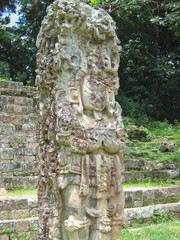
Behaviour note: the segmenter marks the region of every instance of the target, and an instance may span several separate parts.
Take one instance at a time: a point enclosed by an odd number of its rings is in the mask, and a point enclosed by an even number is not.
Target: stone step
[[[3,177],[10,176],[15,177],[13,176],[17,176],[38,175],[38,161],[37,163],[36,158],[30,158],[31,161],[7,161],[1,162],[0,167],[1,165],[3,176]]]
[[[0,123],[9,124],[25,124],[36,123],[37,121],[37,116],[36,112],[32,112],[34,113],[25,114],[27,115],[21,114],[8,114],[6,113],[0,114]]]
[[[0,81],[0,88],[5,89],[23,89],[24,86],[22,82],[18,82],[8,81]]]
[[[0,113],[3,114],[11,114],[20,115],[18,114],[25,115],[36,114],[36,107],[28,106],[24,106],[18,105],[12,104],[14,105],[6,105],[0,106]]]
[[[31,148],[36,148],[37,142],[36,136],[30,135],[32,136],[15,136],[11,135],[7,136],[3,135],[0,135],[0,148],[5,149],[3,150],[10,149],[16,149],[28,147]]]
[[[37,196],[35,195],[29,195],[24,196],[1,196],[0,199],[0,220],[17,219],[22,218],[26,218],[31,217],[38,214],[38,209]]]
[[[137,182],[147,180],[154,181],[165,180],[169,180],[173,179],[180,178],[180,169],[176,169],[178,170],[168,170],[150,171],[133,171],[135,172],[126,171],[122,173],[123,177],[123,182]]]
[[[20,148],[0,148],[0,158],[1,162],[9,160],[13,160],[14,161],[20,156],[36,156],[36,148],[29,148],[27,144],[24,143],[24,147]]]
[[[127,171],[132,170],[139,170],[143,168],[144,166],[145,168],[145,161],[141,159],[132,159],[128,160],[124,160],[124,164],[125,168]]]
[[[178,186],[160,187],[152,187],[144,188],[146,187],[130,188],[126,188],[124,189],[125,195],[125,203],[126,201],[125,207],[128,208],[137,207],[141,207],[154,204],[160,204],[174,202],[179,202],[180,200],[180,185],[176,185]]]
[[[12,89],[0,88],[0,95],[15,96],[20,97],[24,97],[33,98],[35,103],[37,99],[37,93],[36,89],[35,89],[28,91],[27,88],[24,87],[23,89]]]
[[[17,188],[23,188],[25,187],[26,189],[31,188],[33,189],[37,187],[38,181],[38,176],[9,176],[9,173],[7,177],[6,174],[3,174],[3,184],[2,182],[3,187],[7,190],[9,190]]]
[[[138,209],[140,207],[146,206],[151,204],[160,204],[169,203],[174,201],[174,203],[180,201],[180,186],[170,186],[169,187],[165,187],[143,188],[125,188],[124,190],[126,203],[125,207],[128,208],[134,208]],[[35,195],[31,195],[27,196],[4,196],[0,197],[0,219],[7,219],[12,218],[16,219],[20,217],[29,217],[34,215],[37,214],[37,209],[38,205],[37,200],[37,196]]]
[[[177,219],[180,219],[180,202],[176,203],[164,204],[162,204],[151,206],[142,207],[138,208],[129,208],[125,209],[125,212],[127,216],[128,220],[128,224],[130,225],[134,223],[144,223],[150,221],[150,222],[155,218],[161,217],[165,216],[165,214],[169,215],[169,217],[173,217]]]
[[[0,106],[7,105],[12,105],[12,104],[24,106],[34,106],[34,102],[32,98],[24,97],[13,96],[1,95],[0,98]]]
[[[18,135],[18,137],[21,133],[22,136],[30,135],[34,135],[36,130],[36,126],[37,126],[36,122],[32,122],[28,124],[18,124],[4,123],[0,124],[0,131],[1,135]]]
[[[124,160],[124,164],[126,171],[131,171],[133,170],[138,171],[144,170],[144,171],[148,169],[150,162],[145,159],[144,159],[140,157],[139,159],[132,159]],[[180,163],[176,163],[171,160],[167,160],[160,163],[154,164],[153,169],[153,171],[158,170],[158,171],[163,170],[174,170],[178,168],[180,168]]]
[[[27,239],[35,240],[37,239],[37,235],[38,219],[39,218],[35,217],[33,218],[14,220],[6,220],[0,221],[0,239],[3,240],[22,239]]]
[[[2,149],[3,152],[6,149],[12,149],[10,148],[14,149],[27,148],[35,148],[37,147],[37,143],[36,141],[32,142],[30,142],[24,141],[25,137],[27,140],[27,137],[31,138],[29,137],[31,136],[21,136],[21,139],[20,136],[18,136],[19,141],[17,142],[0,142],[0,153]]]
[[[127,216],[129,226],[133,224],[134,223],[142,223],[149,222],[153,221],[154,218],[162,216],[166,214],[170,214],[168,215],[174,216],[174,218],[180,219],[180,203],[172,203],[170,204],[164,204],[145,207],[139,208],[133,208],[125,209],[125,212]],[[0,236],[6,235],[10,238],[5,238],[9,240],[13,235],[9,236],[10,234],[21,233],[26,233],[28,234],[32,232],[36,232],[38,224],[38,219],[39,218],[35,217],[33,218],[13,220],[1,220],[0,223],[0,230],[1,234]],[[6,230],[8,229],[8,235],[6,231]]]
[[[26,96],[31,97],[33,94],[33,96],[37,94],[37,89],[36,87],[24,86],[22,82],[5,81],[0,81],[0,89],[1,95],[18,96]],[[18,93],[23,93],[21,94]],[[4,93],[6,94],[3,94]],[[11,93],[13,94],[10,94]]]

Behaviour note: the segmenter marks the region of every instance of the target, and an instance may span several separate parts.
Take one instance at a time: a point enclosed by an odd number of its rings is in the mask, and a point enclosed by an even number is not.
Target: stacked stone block
[[[158,216],[168,215],[180,220],[180,186],[170,186],[168,187],[140,188],[129,188],[125,189],[126,208],[125,211],[127,215],[129,226],[137,222],[142,223],[150,221],[151,222]],[[38,204],[36,195],[31,195],[27,196],[0,196],[0,240],[11,240],[15,239],[15,238],[19,240],[23,239],[27,239],[24,237],[29,237],[28,239],[34,240],[38,239],[37,231],[38,225]]]
[[[16,239],[21,240],[25,239],[34,240],[38,240],[37,233],[38,218],[30,218],[28,219],[9,220],[7,220],[1,221],[0,228],[0,240],[12,240]]]
[[[32,188],[37,186],[38,164],[36,158],[36,124],[37,120],[36,105],[36,97],[37,95],[36,88],[26,87],[23,86],[23,83],[6,81],[1,81],[0,84],[0,168],[3,168],[3,186],[7,189],[27,187],[25,188]]]
[[[36,103],[37,93],[36,88],[28,87],[24,87],[21,82],[0,81],[0,169],[3,168],[3,187],[10,189],[20,187],[33,188],[37,186],[38,164],[36,157],[36,148],[37,144],[36,133],[37,116]],[[126,170],[123,174],[124,182],[138,181],[142,181],[147,179],[151,180],[174,179],[179,177],[180,171],[179,169],[171,170],[151,171],[147,172],[143,171],[146,163],[142,160],[135,160],[133,159],[124,161]],[[133,172],[130,170],[136,170]]]
[[[10,197],[4,196],[0,197],[0,221],[16,219],[22,219],[28,218],[37,217],[38,213],[38,207],[37,196],[35,195],[29,195],[25,196],[16,196]]]

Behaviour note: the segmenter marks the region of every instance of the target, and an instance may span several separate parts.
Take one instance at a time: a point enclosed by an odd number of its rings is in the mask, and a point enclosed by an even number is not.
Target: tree
[[[121,53],[121,62],[119,72],[121,87],[117,98],[120,102],[124,111],[124,114],[136,118],[148,115],[153,119],[160,120],[166,118],[170,120],[176,119],[180,119],[180,99],[179,95],[180,89],[180,82],[178,78],[180,70],[180,48],[179,44],[180,36],[180,5],[179,0],[88,0],[82,0],[97,8],[100,6],[107,10],[111,15],[115,21],[117,26],[117,34],[122,43],[123,50]],[[9,76],[16,81],[22,81],[26,84],[34,84],[36,64],[35,57],[37,50],[35,46],[36,37],[39,31],[42,20],[46,13],[46,7],[54,0],[20,0],[10,1],[6,0],[0,2],[0,8],[1,12],[0,17],[0,78],[3,75]],[[4,18],[2,14],[5,11],[15,11],[17,5],[21,6],[19,11],[20,17],[18,27],[8,28],[6,25],[9,21],[8,17]]]
[[[16,0],[12,5],[12,1],[4,1],[0,6],[1,11],[0,18],[0,57],[0,78],[6,78],[7,76],[14,81],[21,81],[29,85],[34,85],[35,80],[36,58],[35,58],[37,50],[35,45],[36,37],[40,28],[41,22],[45,14],[47,5],[48,5],[53,1],[40,1],[20,0]],[[2,12],[15,12],[16,8],[19,4],[20,8],[19,13],[19,21],[17,27],[6,27],[9,22],[9,17],[4,17]]]
[[[114,19],[117,25],[117,34],[122,42],[123,50],[121,54],[121,63],[119,71],[119,74],[121,78],[121,89],[117,99],[121,102],[125,115],[137,118],[147,115],[154,119],[162,120],[166,118],[170,120],[176,119],[180,119],[180,98],[179,94],[180,90],[180,81],[177,79],[180,71],[180,53],[179,41],[180,35],[180,5],[179,1],[171,1],[161,0],[163,1],[149,0],[144,1],[140,0],[126,1],[92,0],[91,3],[94,7],[102,6],[107,9]]]
[[[4,0],[0,2],[0,16],[2,16],[2,14],[5,10],[11,12],[15,12],[17,1],[18,0],[11,1],[13,0]]]

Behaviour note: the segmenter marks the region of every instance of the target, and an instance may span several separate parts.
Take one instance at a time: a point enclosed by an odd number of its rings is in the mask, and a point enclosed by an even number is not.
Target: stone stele
[[[40,172],[38,196],[39,206],[39,239],[44,240],[120,240],[122,226],[126,225],[127,221],[124,211],[124,193],[122,188],[123,154],[126,136],[121,115],[121,107],[114,99],[119,87],[118,69],[121,46],[115,32],[115,24],[107,12],[101,9],[97,10],[78,0],[55,0],[47,9],[47,14],[42,22],[41,28],[37,38],[37,46],[39,50],[37,54],[37,83],[39,91],[38,110],[39,117],[38,132],[38,156],[40,164]]]

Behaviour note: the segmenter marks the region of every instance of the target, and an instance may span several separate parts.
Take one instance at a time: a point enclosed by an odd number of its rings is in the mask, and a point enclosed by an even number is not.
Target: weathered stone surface
[[[76,240],[81,239],[95,239],[120,240],[121,228],[126,225],[126,218],[124,212],[124,198],[121,174],[124,169],[123,162],[124,143],[127,136],[124,130],[121,114],[121,108],[114,99],[119,87],[118,73],[120,44],[115,32],[115,25],[111,17],[102,9],[97,10],[78,0],[57,0],[47,8],[47,15],[44,19],[37,40],[37,46],[39,50],[37,54],[37,83],[40,94],[38,107],[39,113],[39,142],[38,155],[40,162],[39,200],[40,209],[39,222],[39,239],[72,239]]]
[[[37,232],[35,231],[30,231],[28,232],[24,232],[14,233],[10,234],[10,240],[16,239],[20,240],[18,239],[25,239],[36,240],[38,239]]]
[[[146,131],[145,131],[142,129],[129,129],[128,131],[127,129],[128,137],[128,138],[133,140],[133,139],[141,141],[144,141],[145,140],[147,135]]]
[[[31,195],[30,196],[14,197],[16,196],[11,197],[1,196],[0,199],[0,220],[11,219],[17,219],[25,217],[33,217],[38,214],[37,208],[38,208],[37,196]]]
[[[36,93],[36,88],[32,88],[29,92],[28,90],[25,86],[23,89],[14,89],[13,87],[11,88],[2,88],[0,89],[1,95],[5,96],[9,96],[16,97],[16,96],[21,97],[32,97],[33,95],[33,101],[35,104],[36,100],[36,96],[37,92]],[[10,82],[12,83],[12,87],[13,86],[15,82]]]
[[[14,219],[19,219],[25,217],[29,217],[30,216],[29,209],[19,209],[21,210],[17,209],[19,210],[12,210],[11,213],[11,217]]]
[[[37,116],[36,109],[35,105],[37,92],[35,88],[28,89],[24,87],[22,83],[12,82],[0,82],[0,93],[1,91],[0,100],[0,164],[0,169],[2,166],[3,178],[3,186],[9,189],[16,187],[37,187],[37,179],[32,180],[32,177],[29,178],[30,181],[28,182],[27,178],[20,178],[20,176],[26,176],[37,175],[38,171],[38,165],[36,159],[36,149],[37,145],[36,134],[36,128]]]
[[[173,152],[177,150],[178,148],[178,146],[173,143],[163,142],[161,146],[160,147],[160,151],[163,152]]]
[[[153,221],[158,215],[162,216],[165,214],[173,214],[175,218],[180,218],[180,203],[168,204],[163,204],[155,206],[141,207],[147,204],[151,204],[163,203],[172,201],[180,199],[180,186],[171,186],[169,187],[141,188],[137,188],[125,189],[126,207],[134,207],[132,208],[125,209],[126,213],[127,213],[129,225],[135,222],[140,222]],[[31,195],[32,196],[14,197],[0,197],[0,225],[4,230],[8,228],[14,231],[17,225],[19,230],[18,233],[14,233],[7,235],[3,235],[4,238],[6,236],[11,238],[15,236],[18,240],[20,236],[30,236],[30,239],[38,239],[36,229],[38,228],[37,223],[37,218],[28,219],[24,222],[18,220],[1,221],[1,220],[10,218],[23,217],[27,217],[37,215],[37,207],[38,205],[37,200],[37,196]],[[147,199],[151,199],[153,201],[148,203]],[[57,222],[53,221],[54,225],[58,224]],[[58,213],[54,213],[55,216]]]
[[[14,220],[8,220],[0,221],[0,232],[2,232],[6,230],[7,229],[9,229],[9,231],[16,232],[21,232],[21,233],[25,232],[29,232],[31,230],[32,232],[33,228],[35,232],[38,229],[34,227],[37,227],[37,220],[39,219],[35,218],[28,218],[30,219]]]
[[[167,203],[175,201],[180,201],[180,186],[173,186],[175,187],[170,186],[172,187],[168,187],[144,188],[131,188],[125,189],[125,206],[126,208],[133,207],[140,207],[148,205],[163,203]]]
[[[129,225],[130,225],[138,220],[139,222],[143,222],[152,221],[155,216],[160,215],[171,213],[173,214],[175,218],[180,219],[180,203],[174,203],[172,204],[164,204],[153,206],[144,207],[138,208],[131,208],[125,209],[126,215],[127,213],[128,221]],[[0,221],[0,231],[3,231],[7,229],[7,228],[11,230],[12,231],[16,231],[16,227],[18,227],[19,231],[18,230],[19,233],[14,233],[10,234],[11,239],[14,237],[18,238],[20,233],[21,236],[24,234],[31,237],[31,239],[37,239],[37,235],[36,231],[38,226],[38,218],[29,218],[31,219],[23,220],[18,220]],[[8,239],[9,235],[4,234],[0,234],[0,239],[4,240]],[[22,228],[23,225],[23,230]]]
[[[146,175],[144,171],[130,172],[127,171],[122,173],[123,178],[123,182],[132,182],[141,181],[145,179],[146,177]]]
[[[12,172],[18,170],[20,170],[21,172],[22,168],[21,163],[19,162],[3,162],[1,165],[3,169],[3,172]]]
[[[162,215],[160,214],[171,213],[173,214],[175,218],[180,219],[180,203],[172,203],[170,204],[166,204],[151,206],[139,208],[131,208],[125,209],[126,214],[128,218],[129,225],[130,225],[138,220],[139,222],[143,222],[152,221],[153,217],[153,216],[157,216],[157,214]]]
[[[2,235],[0,235],[0,240],[9,240],[9,236],[4,234]]]
[[[178,169],[176,170],[162,170],[156,171],[158,170],[148,171],[126,171],[122,173],[123,178],[123,182],[137,182],[145,180],[154,181],[169,179],[169,180],[179,178],[180,176],[180,170]]]
[[[147,172],[147,178],[150,178],[155,180],[158,179],[174,179],[180,177],[180,170],[163,170],[159,171],[153,171]]]
[[[169,187],[161,187],[141,188],[129,188],[125,189],[125,197],[126,203],[125,207],[127,208],[132,207],[140,207],[148,205],[146,204],[151,204],[167,203],[180,200],[180,186],[171,186]],[[34,194],[30,196],[22,197],[1,197],[0,200],[0,211],[1,215],[0,219],[5,219],[12,218],[12,216],[11,212],[15,213],[19,211],[24,211],[24,213],[28,213],[30,214],[26,216],[32,216],[37,214],[37,206],[38,208],[37,198]],[[4,218],[1,217],[4,216]]]
[[[128,171],[129,170],[139,170],[143,168],[144,166],[145,168],[145,162],[144,160],[136,159],[133,159],[129,160],[124,160],[125,169]]]
[[[6,81],[0,81],[0,88],[3,88],[8,89],[6,88],[15,89],[22,89],[23,87],[23,83],[22,82],[18,82]]]
[[[3,195],[7,193],[6,189],[4,188],[0,188],[0,195]]]
[[[5,177],[7,176],[3,177],[3,185],[7,190],[17,188],[36,188],[37,186],[38,181],[38,177],[37,176],[25,177],[13,176],[7,177],[9,176]],[[18,173],[17,174],[18,176]]]

